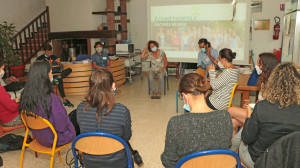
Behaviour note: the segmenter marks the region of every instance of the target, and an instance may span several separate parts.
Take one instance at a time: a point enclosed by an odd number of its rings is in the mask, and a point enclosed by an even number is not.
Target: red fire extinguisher
[[[277,15],[274,19],[275,23],[274,27],[273,40],[278,40],[279,36],[280,28],[280,19]]]

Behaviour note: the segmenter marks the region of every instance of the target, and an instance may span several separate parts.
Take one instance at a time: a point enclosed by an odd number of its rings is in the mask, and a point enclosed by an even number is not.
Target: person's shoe
[[[53,83],[56,85],[60,84],[59,83],[58,79],[53,79]]]
[[[69,108],[73,108],[74,106],[67,98],[63,103],[63,105],[69,107]]]
[[[144,164],[142,159],[140,155],[139,156],[139,152],[136,150],[134,150],[133,152],[134,162],[140,167],[144,165],[142,164]]]

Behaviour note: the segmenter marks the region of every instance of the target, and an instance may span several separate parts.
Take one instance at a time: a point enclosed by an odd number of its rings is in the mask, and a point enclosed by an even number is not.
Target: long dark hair
[[[24,89],[21,94],[21,99],[19,106],[19,111],[24,113],[25,111],[26,115],[32,115],[32,113],[36,115],[39,115],[40,108],[42,108],[47,116],[50,117],[51,113],[52,98],[51,97],[50,93],[54,93],[53,92],[52,84],[49,78],[49,73],[51,69],[51,65],[48,62],[44,61],[36,61],[31,65],[28,76],[28,79]]]
[[[115,102],[113,93],[111,89],[114,82],[112,73],[104,69],[99,69],[95,71],[94,71],[91,76],[89,80],[89,88],[87,96],[85,98],[86,103],[83,110],[87,111],[89,107],[96,107],[97,109],[96,116],[99,123],[101,120],[101,113],[104,107],[108,105],[107,110],[105,114],[103,115],[106,116],[111,111],[114,106],[114,102]]]
[[[259,59],[260,57],[259,65],[262,65],[262,73],[259,78],[257,83],[260,90],[261,84],[266,84],[270,75],[273,70],[277,65],[278,64],[278,60],[276,56],[272,53],[262,53],[259,55]]]

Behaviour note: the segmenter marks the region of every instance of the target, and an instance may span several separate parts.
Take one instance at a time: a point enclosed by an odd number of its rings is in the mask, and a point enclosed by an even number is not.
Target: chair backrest
[[[231,93],[231,97],[228,105],[228,108],[231,107],[233,98],[235,93],[236,88],[238,85],[238,83],[236,83],[233,88]]]
[[[75,168],[79,167],[78,166],[78,160],[77,158],[75,149],[79,150],[81,152],[94,155],[104,155],[117,152],[125,148],[127,155],[128,164],[128,168],[133,168],[134,166],[132,163],[131,155],[127,143],[121,138],[115,135],[109,134],[110,133],[96,132],[91,132],[87,133],[84,133],[79,135],[73,140],[72,145],[72,150],[75,160]]]
[[[203,69],[197,69],[196,73],[202,76],[202,77],[206,78],[207,71]]]
[[[284,167],[299,167],[300,163],[300,158],[299,160],[300,152],[300,140],[299,142],[300,136],[300,131],[295,131],[297,132],[294,132],[284,136],[277,140],[270,146],[265,150],[264,154],[263,154],[256,160],[255,164],[255,168],[263,168]]]
[[[176,168],[200,168],[198,167],[213,168],[219,167],[226,168],[231,168],[235,167],[237,168],[241,168],[241,162],[239,156],[235,152],[228,150],[220,149],[218,150],[208,150],[194,153],[184,157],[177,163]]]

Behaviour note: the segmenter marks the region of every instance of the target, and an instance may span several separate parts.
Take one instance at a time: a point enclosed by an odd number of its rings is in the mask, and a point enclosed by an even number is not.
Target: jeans
[[[69,75],[72,71],[72,69],[68,68],[66,69],[64,69],[61,73],[60,77],[56,76],[53,78],[57,78],[58,82],[59,81],[58,85],[58,89],[61,96],[63,99],[65,96],[65,95],[63,83],[63,78],[64,78]]]
[[[158,92],[161,93],[162,93],[163,87],[164,78],[165,72],[157,72],[149,71],[148,76],[149,81],[150,85],[150,88],[153,94],[154,93],[156,92],[156,88],[154,78],[156,76],[158,76]]]
[[[248,149],[248,145],[245,145],[243,141],[242,143],[241,135],[243,128],[232,138],[232,145],[230,149],[230,150],[234,151],[239,150],[239,155],[242,162],[249,168],[254,168],[254,162],[253,162],[249,152]]]

